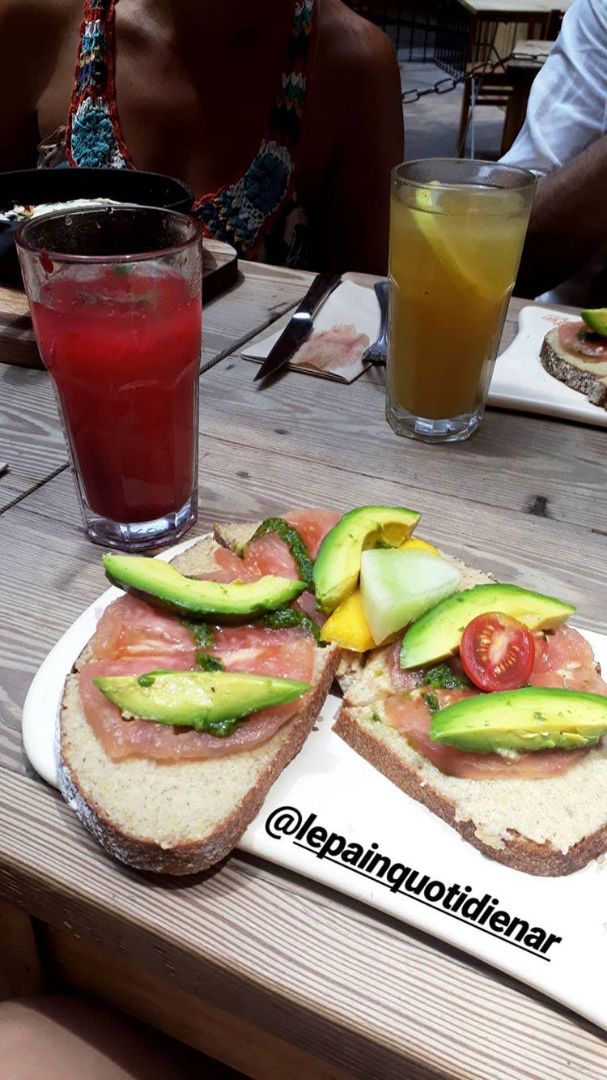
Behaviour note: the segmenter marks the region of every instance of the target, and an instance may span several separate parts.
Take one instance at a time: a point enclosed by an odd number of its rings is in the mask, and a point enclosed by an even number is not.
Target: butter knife
[[[340,274],[318,274],[279,337],[264,360],[253,381],[258,381],[274,375],[286,365],[296,351],[310,335],[313,327],[314,316],[322,304],[342,280]]]

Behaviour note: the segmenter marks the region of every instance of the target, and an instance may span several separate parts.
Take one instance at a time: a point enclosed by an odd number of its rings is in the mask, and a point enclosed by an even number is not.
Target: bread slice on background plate
[[[343,704],[333,729],[344,741],[408,795],[427,807],[460,833],[462,837],[486,855],[512,868],[539,876],[569,875],[607,850],[607,748],[590,749],[581,762],[565,774],[541,780],[519,779],[463,779],[444,774],[430,761],[415,750],[400,732],[386,723],[383,703],[389,695],[394,694],[388,664],[388,649],[380,649],[371,654],[366,664],[345,692]],[[463,571],[460,585],[462,589],[494,580],[489,576],[460,564]]]
[[[301,707],[268,742],[249,751],[213,760],[165,762],[136,757],[115,761],[108,756],[84,715],[76,673],[67,677],[61,712],[59,750],[59,783],[61,792],[81,820],[108,853],[137,869],[176,875],[191,874],[208,868],[229,854],[259,810],[272,783],[297,753],[313,728],[332,683],[340,658],[339,649],[333,646],[316,647],[314,678],[311,689],[301,698]],[[201,574],[217,568],[213,556],[218,544],[210,538],[203,538],[172,562],[184,574]],[[83,663],[89,657],[86,648],[78,663]]]
[[[540,358],[542,365],[548,373],[571,388],[585,395],[591,404],[607,409],[607,359],[601,360],[586,358],[570,351],[560,344],[558,326],[547,334],[541,347]]]

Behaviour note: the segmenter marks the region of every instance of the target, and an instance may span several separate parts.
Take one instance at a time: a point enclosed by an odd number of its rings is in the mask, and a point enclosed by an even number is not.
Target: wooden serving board
[[[33,368],[43,368],[35,340],[26,296],[22,290],[0,286],[0,362],[12,365]],[[226,291],[237,281],[238,273],[237,252],[231,245],[217,241],[204,239],[203,245],[203,300],[208,302]]]

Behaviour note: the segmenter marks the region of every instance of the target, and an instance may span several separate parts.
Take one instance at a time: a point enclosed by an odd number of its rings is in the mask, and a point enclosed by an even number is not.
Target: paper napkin
[[[315,375],[349,383],[358,377],[365,369],[362,359],[363,353],[378,337],[380,320],[379,305],[371,283],[367,287],[345,279],[327,299],[316,315],[312,333],[308,339],[293,356],[288,366]],[[242,353],[243,358],[260,362],[265,359],[291,317],[291,311],[247,344]]]

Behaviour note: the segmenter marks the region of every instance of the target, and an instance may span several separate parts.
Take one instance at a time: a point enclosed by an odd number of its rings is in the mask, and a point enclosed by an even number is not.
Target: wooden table
[[[457,0],[461,5],[474,15],[481,15],[498,22],[511,21],[524,21],[534,16],[540,16],[551,15],[555,13],[564,14],[572,4],[573,0]]]
[[[606,1038],[590,1025],[499,973],[355,902],[238,853],[218,869],[191,881],[161,882],[130,872],[105,858],[57,794],[33,777],[23,758],[20,740],[20,711],[31,676],[55,640],[103,588],[98,551],[82,535],[47,375],[0,366],[1,457],[10,460],[13,471],[0,479],[4,505],[0,526],[0,898],[0,997],[38,989],[58,975],[109,1000],[249,1075],[266,1079],[376,1077],[404,1080],[554,1080],[600,1079],[607,1074]],[[254,366],[233,354],[225,357],[201,377],[200,534],[218,519],[255,519],[295,503],[344,507],[366,502],[406,503],[424,511],[424,534],[474,565],[495,569],[500,577],[569,596],[580,608],[579,622],[607,631],[604,584],[607,525],[607,491],[603,431],[542,418],[490,410],[481,431],[466,444],[431,447],[395,438],[383,419],[383,392],[376,372],[347,387],[294,372],[262,392],[253,386]],[[239,288],[210,306],[205,319],[219,342],[241,341],[304,291],[307,275],[248,267]],[[504,340],[512,338],[519,303],[513,301]]]

